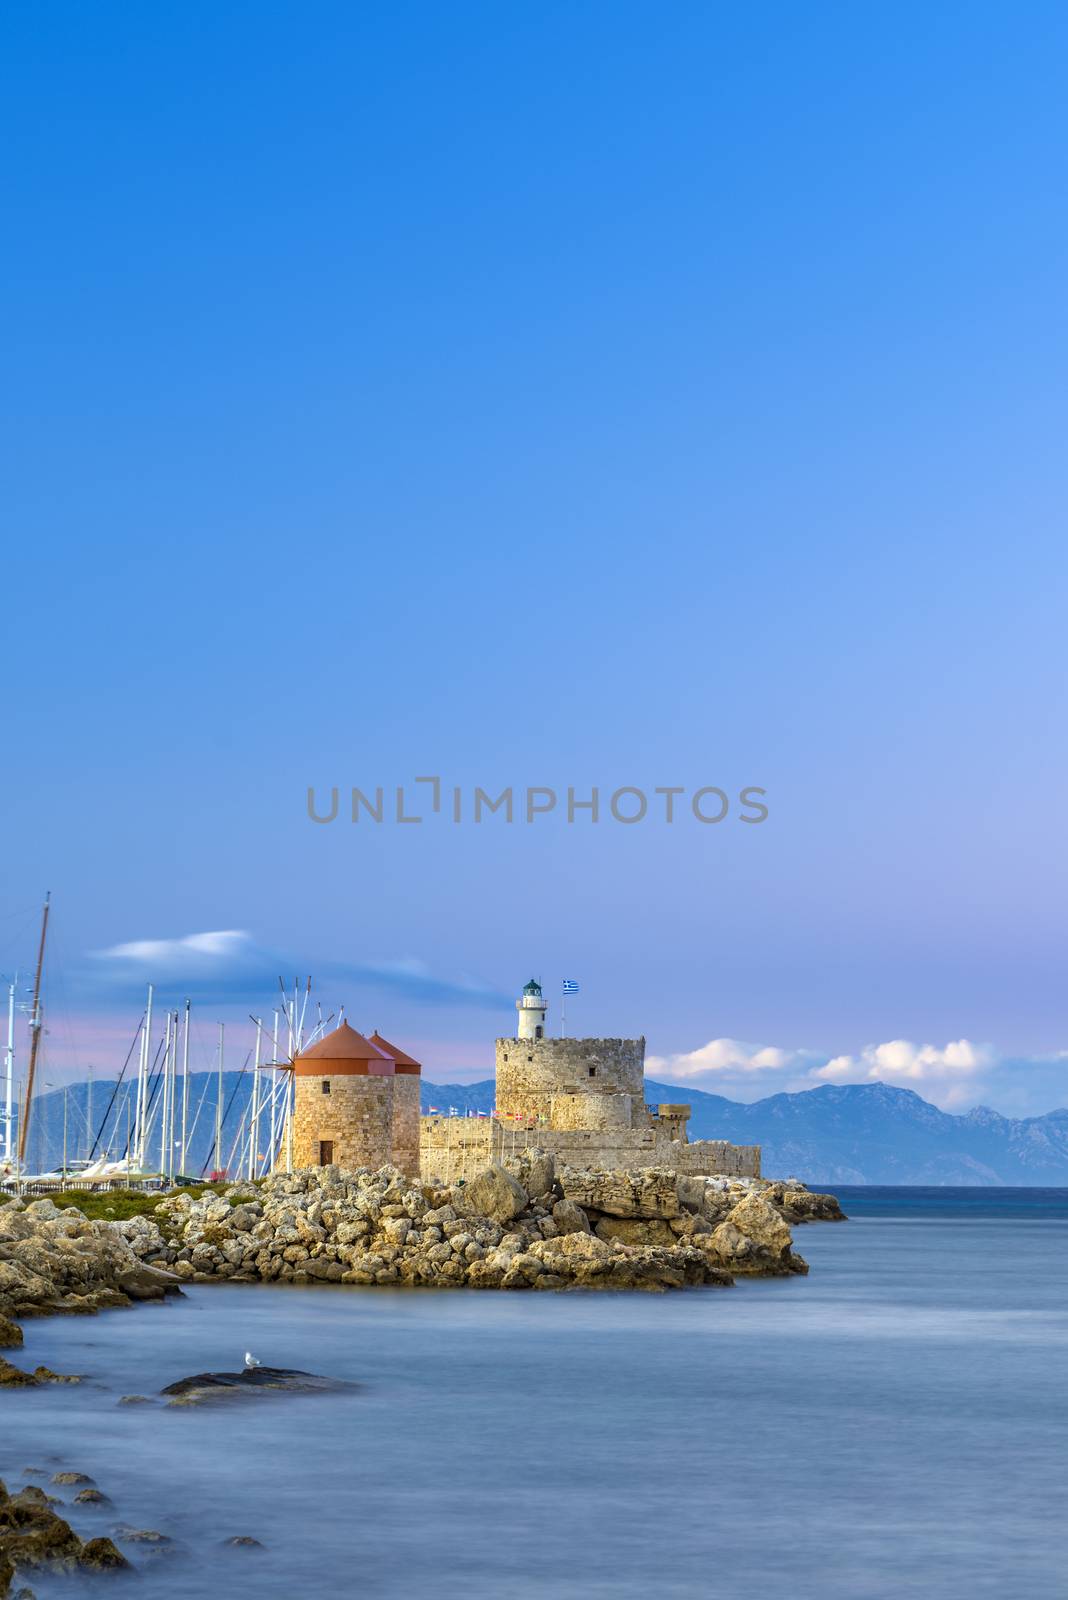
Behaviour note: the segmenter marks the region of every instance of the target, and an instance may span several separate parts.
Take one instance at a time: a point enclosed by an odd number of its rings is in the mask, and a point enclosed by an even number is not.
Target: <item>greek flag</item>
[[[578,982],[564,977],[563,982],[563,994],[578,993],[580,987]]]

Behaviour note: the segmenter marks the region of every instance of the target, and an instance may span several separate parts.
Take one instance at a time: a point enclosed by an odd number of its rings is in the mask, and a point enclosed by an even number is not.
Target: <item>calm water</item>
[[[170,1305],[27,1325],[26,1360],[91,1375],[81,1388],[9,1393],[0,1398],[0,1473],[11,1485],[29,1465],[89,1472],[116,1504],[72,1519],[81,1531],[108,1531],[117,1520],[170,1533],[175,1553],[146,1561],[130,1597],[431,1596],[436,1600],[772,1595],[777,1600],[982,1600],[1062,1600],[1066,1590],[1065,1444],[1068,1419],[1068,1191],[841,1190],[851,1222],[796,1230],[811,1277],[658,1297],[205,1287]],[[359,1379],[359,1393],[193,1410],[117,1406],[122,1393],[152,1393],[180,1375],[238,1366],[247,1347],[267,1362]],[[38,1595],[101,1595],[101,1581],[33,1580]],[[220,1540],[252,1534],[267,1548],[220,1552]]]

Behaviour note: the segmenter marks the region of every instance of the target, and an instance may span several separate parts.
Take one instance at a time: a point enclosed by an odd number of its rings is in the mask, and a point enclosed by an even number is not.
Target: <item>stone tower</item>
[[[547,1007],[540,984],[532,978],[524,987],[520,999],[516,1001],[518,1015],[517,1038],[529,1040],[542,1040],[545,1036],[545,1023]]]
[[[381,1166],[394,1160],[395,1066],[391,1055],[344,1023],[294,1059],[294,1165],[298,1167],[336,1165],[348,1168]]]
[[[420,1144],[421,1078],[421,1065],[409,1055],[385,1039],[376,1030],[369,1042],[392,1059],[394,1064],[393,1097],[393,1163],[410,1177],[417,1178],[420,1172],[419,1149]]]

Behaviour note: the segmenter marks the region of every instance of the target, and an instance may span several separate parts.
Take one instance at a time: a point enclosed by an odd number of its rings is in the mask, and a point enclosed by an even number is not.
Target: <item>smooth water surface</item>
[[[1068,1338],[1068,1191],[839,1190],[853,1221],[798,1228],[795,1243],[812,1265],[810,1277],[647,1297],[205,1285],[163,1306],[27,1324],[22,1362],[87,1373],[83,1386],[0,1395],[0,1476],[15,1487],[27,1466],[85,1470],[115,1503],[71,1518],[82,1533],[109,1531],[118,1520],[171,1534],[174,1551],[154,1558],[131,1550],[143,1573],[123,1594],[167,1597],[432,1596],[437,1600],[771,1595],[777,1600],[983,1600],[1061,1600],[1066,1591],[1065,1444]],[[127,1393],[153,1394],[178,1376],[237,1367],[248,1347],[266,1362],[359,1380],[360,1390],[331,1398],[283,1396],[193,1410],[116,1404]],[[38,1596],[100,1594],[104,1580],[33,1578]],[[258,1537],[264,1550],[219,1548],[233,1534]]]

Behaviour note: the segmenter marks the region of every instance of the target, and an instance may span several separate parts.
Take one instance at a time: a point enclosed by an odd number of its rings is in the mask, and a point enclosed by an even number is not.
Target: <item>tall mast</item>
[[[149,1107],[149,1090],[151,1074],[151,1038],[154,986],[148,984],[147,999],[139,1072],[137,1118],[135,1133],[135,1141],[137,1149],[137,1171],[144,1171]]]
[[[224,1023],[219,1023],[219,1030],[218,1069],[215,1144],[215,1167],[217,1171],[222,1172],[221,1143],[223,1118],[224,1064]]]
[[[9,988],[8,1009],[8,1028],[6,1054],[4,1128],[3,1159],[6,1164],[10,1164],[14,1153],[12,1148],[13,1130],[13,1102],[15,1050],[14,1035],[15,1001],[18,978],[17,972]]]
[[[247,1175],[250,1179],[258,1176],[258,1151],[260,1108],[260,1071],[262,1028],[262,1019],[256,1019],[255,1054],[251,1106],[251,1132],[250,1147],[247,1170]]]
[[[171,1090],[169,1104],[168,1137],[168,1154],[167,1177],[173,1180],[175,1159],[176,1101],[179,1028],[179,1014],[176,1008],[173,1014],[173,1030],[171,1068]]]
[[[170,1098],[170,1086],[169,1079],[171,1055],[171,1030],[172,1016],[168,1008],[166,1019],[165,1044],[162,1071],[161,1129],[160,1140],[160,1175],[167,1175],[167,1141]]]
[[[30,1120],[33,1088],[42,1026],[41,1019],[40,994],[46,938],[50,907],[50,891],[46,896],[43,910],[41,931],[36,965],[31,1023],[31,1041],[24,1110],[19,1127],[18,1160],[20,1169],[23,1165]]]
[[[277,1140],[278,1060],[278,1043],[279,1023],[278,1012],[275,1008],[273,1023],[270,1123],[270,1166],[269,1171],[273,1172],[278,1157]]]
[[[185,1003],[183,1042],[183,1079],[181,1133],[181,1173],[185,1175],[187,1162],[189,1089],[189,1039],[191,1002],[188,998]]]

